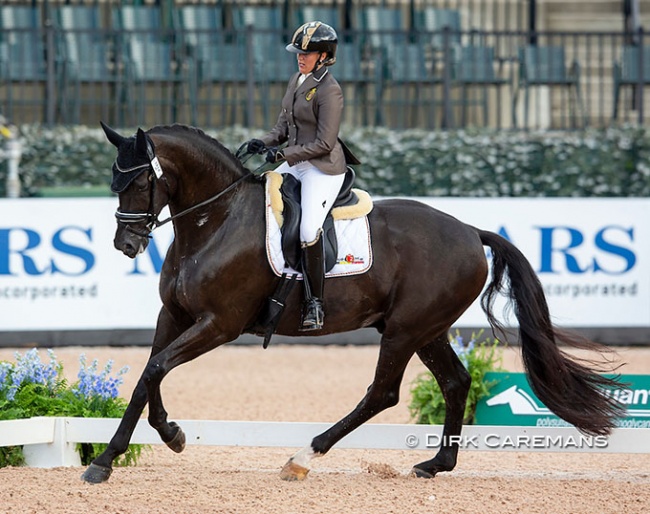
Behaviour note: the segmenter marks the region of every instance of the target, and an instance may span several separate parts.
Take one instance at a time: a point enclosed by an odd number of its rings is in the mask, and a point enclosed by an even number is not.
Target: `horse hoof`
[[[81,477],[85,482],[93,484],[97,484],[105,482],[108,480],[112,472],[112,468],[101,466],[91,463]]]
[[[186,443],[186,437],[182,429],[174,422],[170,422],[169,425],[173,428],[177,428],[176,433],[173,438],[169,441],[165,442],[168,447],[172,450],[177,453],[181,453],[185,449]]]
[[[411,475],[412,474],[416,477],[420,478],[431,479],[435,477],[435,474],[425,471],[416,467],[413,467],[411,471]]]
[[[287,481],[300,481],[304,480],[309,472],[309,469],[304,467],[297,464],[291,459],[284,465],[281,471],[280,476],[281,479]]]

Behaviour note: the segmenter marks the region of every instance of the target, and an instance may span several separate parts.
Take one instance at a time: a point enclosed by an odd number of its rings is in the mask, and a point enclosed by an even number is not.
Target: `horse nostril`
[[[119,244],[116,240],[115,244],[115,248],[120,251],[127,256],[132,258],[133,257],[137,254],[137,250],[132,244],[123,242]]]

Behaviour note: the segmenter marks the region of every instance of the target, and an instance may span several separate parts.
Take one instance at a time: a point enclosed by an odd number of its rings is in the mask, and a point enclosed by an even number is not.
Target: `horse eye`
[[[143,192],[148,190],[149,188],[149,179],[148,181],[141,183],[137,184],[137,189],[139,192]]]

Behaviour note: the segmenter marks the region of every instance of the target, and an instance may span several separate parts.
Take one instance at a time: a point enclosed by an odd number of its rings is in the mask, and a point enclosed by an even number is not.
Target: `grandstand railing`
[[[619,32],[534,32],[518,30],[462,30],[445,27],[440,30],[341,30],[338,61],[332,71],[344,88],[346,103],[344,122],[351,125],[380,125],[392,128],[450,129],[464,127],[488,127],[518,130],[605,127],[617,123],[648,124],[650,112],[643,86],[650,84],[650,47],[641,28],[634,34]],[[96,125],[100,119],[117,126],[149,125],[177,122],[212,128],[235,124],[261,128],[274,124],[289,75],[295,70],[295,57],[283,50],[292,33],[284,28],[225,27],[216,34],[210,28],[105,29],[87,28],[63,29],[50,22],[38,28],[4,28],[0,37],[0,111],[15,123],[76,124]],[[88,59],[106,59],[97,70],[81,73],[74,62],[92,40],[95,46]],[[35,44],[10,46],[16,38]],[[190,43],[197,40],[210,41],[211,48]],[[78,39],[79,47],[64,44]]]

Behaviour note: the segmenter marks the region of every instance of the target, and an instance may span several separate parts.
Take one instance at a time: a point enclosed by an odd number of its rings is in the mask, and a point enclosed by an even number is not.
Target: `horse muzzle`
[[[128,225],[126,226],[119,226],[114,239],[114,244],[115,248],[123,253],[128,257],[133,259],[134,258],[145,251],[149,243],[149,237],[132,231]]]
[[[155,215],[148,213],[125,213],[118,210],[115,214],[118,223],[118,227],[114,241],[115,248],[121,251],[130,258],[134,258],[141,253],[147,248],[152,230],[155,223]]]

